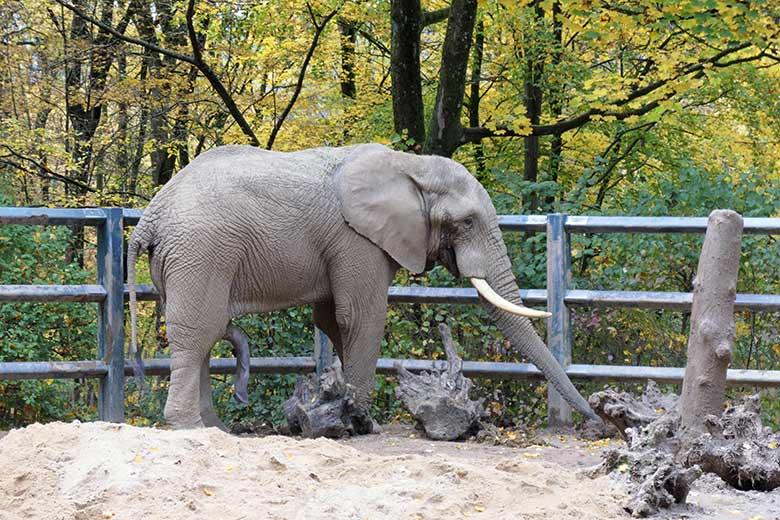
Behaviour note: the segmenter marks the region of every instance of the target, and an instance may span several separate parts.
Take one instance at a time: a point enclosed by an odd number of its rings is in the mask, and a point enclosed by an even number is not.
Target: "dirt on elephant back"
[[[561,518],[582,519],[627,518],[620,505],[625,497],[621,484],[609,476],[591,480],[579,471],[598,462],[604,442],[591,443],[560,436],[545,436],[548,446],[511,447],[469,443],[431,442],[421,438],[409,427],[386,427],[381,434],[340,441],[298,439],[283,437],[237,437],[217,430],[173,431],[100,423],[53,423],[14,430],[0,439],[0,518],[71,519],[207,518],[222,519],[452,519],[456,518],[513,519]],[[777,494],[743,494],[707,480],[690,497],[699,504],[676,510],[673,517],[746,519],[758,516],[765,520],[780,516]]]

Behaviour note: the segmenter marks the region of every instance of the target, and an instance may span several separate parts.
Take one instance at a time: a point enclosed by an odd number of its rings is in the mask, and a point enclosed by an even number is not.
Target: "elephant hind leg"
[[[167,321],[168,336],[171,352],[171,379],[164,414],[167,421],[175,429],[188,429],[206,426],[201,413],[203,406],[211,407],[211,400],[207,364],[204,375],[204,364],[208,362],[212,347],[222,334],[213,330],[194,329],[180,324],[175,321]]]

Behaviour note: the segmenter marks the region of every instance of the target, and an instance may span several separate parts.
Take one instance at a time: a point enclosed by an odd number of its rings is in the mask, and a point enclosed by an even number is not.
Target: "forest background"
[[[281,151],[375,141],[406,151],[451,156],[465,164],[489,191],[499,214],[652,215],[705,216],[714,208],[732,208],[747,216],[780,216],[780,5],[771,0],[497,0],[251,1],[181,0],[1,0],[0,11],[0,205],[70,207],[106,206],[143,207],[156,191],[197,154],[223,143],[245,143]],[[691,291],[701,235],[572,235],[573,287],[584,289]],[[671,311],[574,308],[574,360],[579,363],[684,366],[689,314]],[[0,226],[0,284],[94,283],[96,240],[90,228]],[[93,359],[96,351],[96,308],[90,304],[26,304],[0,305],[0,361]],[[436,322],[448,321],[466,360],[522,361],[478,307],[398,304],[389,310],[383,357],[442,357]],[[0,382],[0,429],[38,421],[95,418],[96,380]],[[241,318],[255,356],[304,355],[314,342],[309,308]],[[250,405],[240,407],[229,398],[231,378],[213,377],[214,396],[221,414],[231,420],[280,420],[281,402],[291,394],[294,376],[256,376],[250,383]],[[487,398],[493,420],[501,424],[543,421],[547,391],[543,383],[480,381],[479,391]],[[780,367],[778,314],[738,313],[735,368]],[[780,247],[772,236],[747,236],[744,240],[738,292],[780,294]],[[506,234],[505,238],[521,287],[545,287],[544,234]],[[160,422],[167,380],[160,378],[142,400],[129,380],[128,415],[133,423]],[[140,338],[147,356],[166,356],[165,329],[155,303],[142,304]],[[393,395],[393,378],[379,378],[373,413],[382,421],[405,418]],[[397,284],[452,286],[460,284],[440,267],[419,278],[400,273]],[[774,424],[780,423],[780,405],[768,398],[765,412]],[[139,265],[140,282],[148,282],[148,267]],[[214,353],[229,355],[223,344]]]

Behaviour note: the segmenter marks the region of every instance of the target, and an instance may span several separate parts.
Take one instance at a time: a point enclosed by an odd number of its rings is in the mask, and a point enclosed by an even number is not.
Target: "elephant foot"
[[[197,420],[179,421],[175,420],[167,419],[167,421],[171,426],[173,430],[184,430],[205,428],[206,426],[202,420],[199,417]]]
[[[172,410],[167,405],[164,414],[167,423],[175,430],[180,430],[204,428],[206,425],[203,420],[199,411],[194,414],[188,410],[187,413],[182,413],[177,410]]]

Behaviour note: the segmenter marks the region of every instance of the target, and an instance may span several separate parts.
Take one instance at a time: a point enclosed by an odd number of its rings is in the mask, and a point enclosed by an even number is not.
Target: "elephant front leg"
[[[337,302],[336,314],[342,341],[342,362],[344,374],[347,382],[355,388],[356,404],[367,411],[370,406],[372,393],[375,387],[375,376],[377,360],[379,356],[386,318],[386,297],[383,293],[381,300],[372,302],[364,301],[357,303],[353,302],[340,308]]]

